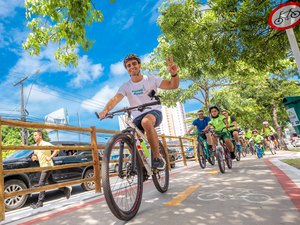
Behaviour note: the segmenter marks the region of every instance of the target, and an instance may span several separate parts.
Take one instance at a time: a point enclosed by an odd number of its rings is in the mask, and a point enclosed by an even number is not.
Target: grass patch
[[[298,169],[300,169],[300,158],[295,158],[297,159],[284,159],[282,160],[283,162],[288,164]]]
[[[289,148],[289,151],[298,152],[300,152],[300,148],[298,147],[296,148]]]

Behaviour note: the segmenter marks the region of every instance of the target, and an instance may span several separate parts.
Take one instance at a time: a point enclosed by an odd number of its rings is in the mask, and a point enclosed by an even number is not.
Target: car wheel
[[[175,162],[175,157],[171,157],[170,162]],[[175,168],[175,163],[173,163],[171,164],[170,165],[171,168]]]
[[[8,198],[6,198],[4,202],[6,211],[9,211],[17,209],[22,207],[26,202],[28,198],[28,195],[19,195],[14,197]],[[9,193],[19,191],[26,189],[28,189],[27,188],[26,184],[21,180],[13,179],[6,181],[4,187],[4,191],[5,193]]]
[[[114,172],[118,172],[119,168],[118,164],[116,164],[114,170]]]
[[[89,181],[91,182],[86,182],[81,185],[84,190],[87,191],[94,190],[95,188],[95,182],[93,181]],[[83,177],[84,178],[90,178],[94,176],[94,174],[93,169],[88,169],[85,173]]]

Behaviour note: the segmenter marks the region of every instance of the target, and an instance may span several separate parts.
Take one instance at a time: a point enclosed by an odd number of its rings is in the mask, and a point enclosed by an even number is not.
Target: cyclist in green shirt
[[[236,117],[231,115],[232,116],[230,116],[228,111],[225,109],[222,110],[222,115],[223,115],[228,119],[228,123],[231,127],[228,129],[231,134],[231,135],[234,139],[235,140],[238,151],[241,151],[242,149],[241,144],[238,133],[239,129],[238,124],[236,120]]]
[[[245,127],[244,130],[244,136],[245,140],[249,141],[252,137],[252,131],[247,127]]]
[[[256,129],[252,131],[253,136],[252,137],[250,140],[251,142],[253,139],[254,143],[258,144],[262,144],[263,140],[263,137],[260,135],[259,135],[257,130]]]
[[[252,141],[256,144],[260,144],[262,145],[261,150],[262,148],[262,155],[264,155],[265,148],[264,147],[263,142],[264,138],[260,135],[259,134],[257,130],[255,128],[252,132],[252,137],[249,141],[249,142]]]
[[[279,148],[279,144],[276,131],[275,130],[271,125],[269,125],[268,121],[264,121],[263,124],[262,130],[262,134],[266,141],[266,145],[267,147],[267,142],[269,141],[273,141],[273,142],[275,146],[275,147]]]
[[[216,133],[220,135],[223,139],[228,148],[231,153],[231,158],[234,159],[235,159],[235,155],[233,145],[230,139],[230,135],[227,130],[227,129],[224,128],[229,128],[230,126],[226,117],[218,112],[221,112],[217,106],[212,106],[209,108],[209,112],[211,116],[211,120],[205,130],[211,127],[213,127]],[[217,141],[215,137],[211,138],[213,139],[214,147],[217,143]]]

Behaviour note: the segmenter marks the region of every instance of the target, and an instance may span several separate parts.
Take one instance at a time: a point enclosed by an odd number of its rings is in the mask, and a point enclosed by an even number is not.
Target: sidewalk
[[[71,201],[59,200],[48,202],[44,207],[34,210],[27,207],[22,209],[17,212],[10,212],[6,214],[6,220],[0,223],[2,225],[15,225],[20,224],[24,225],[37,224],[80,224],[80,218],[88,222],[83,224],[125,224],[125,222],[117,221],[111,214],[105,202],[103,195],[92,192],[87,192],[77,196],[72,196]],[[278,190],[282,188],[285,192],[290,198],[300,213],[300,205],[299,203],[300,197],[297,195],[290,196],[288,192],[295,189],[299,194],[300,188],[300,170],[299,170],[279,160],[289,158],[300,158],[300,152],[296,152],[280,151],[276,156],[267,155],[264,163],[260,160],[255,160],[254,157],[245,158],[239,163],[235,161],[234,171],[229,171],[224,174],[216,174],[215,172],[218,170],[217,165],[208,169],[202,170],[198,170],[199,165],[193,163],[188,167],[172,170],[172,175],[171,182],[178,181],[181,174],[187,173],[183,180],[191,179],[192,184],[198,180],[192,177],[198,173],[202,174],[200,178],[201,186],[200,190],[206,190],[205,185],[208,185],[205,180],[213,178],[216,182],[228,175],[233,182],[237,182],[239,173],[244,177],[244,181],[257,179],[247,179],[243,175],[252,163],[253,168],[249,174],[253,173],[255,167],[257,171],[261,171],[261,176],[268,176],[272,173],[261,168],[262,164],[267,164],[269,168],[275,176],[282,187],[278,186]],[[152,193],[148,192],[151,197],[142,204],[140,215],[147,217],[156,211],[151,207],[144,207],[151,202],[156,206],[158,211],[165,211],[164,214],[166,217],[170,217],[170,221],[164,224],[178,224],[179,220],[171,221],[174,216],[170,212],[174,210],[180,213],[177,208],[169,209],[159,208],[162,204],[158,202],[157,193],[154,189]],[[259,224],[277,224],[270,219],[279,215],[280,211],[276,211],[276,207],[270,210],[270,207],[274,205],[274,202],[268,202],[265,206],[261,205],[262,209],[272,211],[274,211],[274,216],[270,216],[265,222]],[[192,205],[187,201],[184,208],[191,210],[195,207],[195,212],[202,210],[201,212],[205,213],[199,201],[192,197]],[[173,189],[171,189],[167,195],[162,195],[160,198],[168,198],[170,194],[178,193],[176,189],[181,189],[176,185],[172,185]],[[220,204],[213,203],[211,209],[207,204],[205,209],[212,213]],[[288,185],[283,184],[280,177],[289,177]],[[100,222],[93,219],[99,216],[99,210],[103,216]],[[141,220],[140,216],[128,224],[136,224],[137,220]],[[147,181],[144,186],[151,186],[153,181]],[[266,179],[266,184],[270,185],[270,178]],[[291,184],[293,189],[287,189],[286,186],[290,187]],[[255,163],[260,163],[261,165],[257,167]],[[269,188],[265,190],[274,190],[274,188]],[[279,192],[285,193],[281,189]],[[295,214],[293,214],[291,218],[294,218]],[[276,197],[273,201],[278,200]],[[256,215],[256,219],[260,215]],[[262,183],[265,180],[261,179]],[[290,206],[286,207],[291,209]],[[266,214],[270,213],[266,211]],[[236,176],[231,175],[236,174]]]

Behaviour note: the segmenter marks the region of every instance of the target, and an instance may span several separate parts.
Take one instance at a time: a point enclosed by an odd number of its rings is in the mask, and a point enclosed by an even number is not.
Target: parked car
[[[113,162],[109,163],[109,168],[110,172],[117,172],[119,168],[119,165],[118,160],[120,155],[116,154],[117,155],[111,155],[110,160],[114,160],[116,162]],[[128,159],[132,156],[130,154],[124,153],[124,158],[122,159]],[[125,162],[124,164],[123,162],[123,169],[127,167],[125,166],[127,166],[129,162]]]
[[[293,147],[300,147],[300,138],[298,138],[293,140],[292,141],[291,143]]]
[[[170,149],[168,148],[169,157],[169,161],[171,162],[175,162],[177,159],[177,153],[176,155],[177,151],[174,149]],[[173,164],[170,164],[171,168],[175,168],[175,163],[171,163]]]
[[[13,174],[9,174],[4,176],[4,191],[7,193],[19,191],[36,186],[38,183],[40,175],[40,172],[27,172],[25,173]],[[27,150],[25,149],[16,151],[3,160],[3,170],[11,170],[25,168],[30,168],[39,167],[38,161],[32,161],[31,157],[33,153],[33,150]],[[75,180],[92,177],[94,173],[93,166],[80,166],[76,167],[56,170],[53,170],[53,179],[59,183],[68,181]],[[72,154],[70,154],[69,150],[60,150],[58,156],[53,158],[54,165],[65,165],[73,163],[77,163],[88,162],[92,161],[92,152],[89,150],[72,150]],[[5,207],[6,211],[14,210],[22,207],[26,202],[29,196],[30,195],[21,195],[14,197],[5,199]],[[51,142],[52,144],[57,145],[70,146],[87,145],[90,143],[66,142]],[[92,190],[96,188],[94,182],[88,182],[81,184],[81,185],[84,190]]]
[[[195,156],[194,152],[194,148],[193,147],[189,147],[183,152],[185,153],[185,157],[188,158],[194,158]]]

